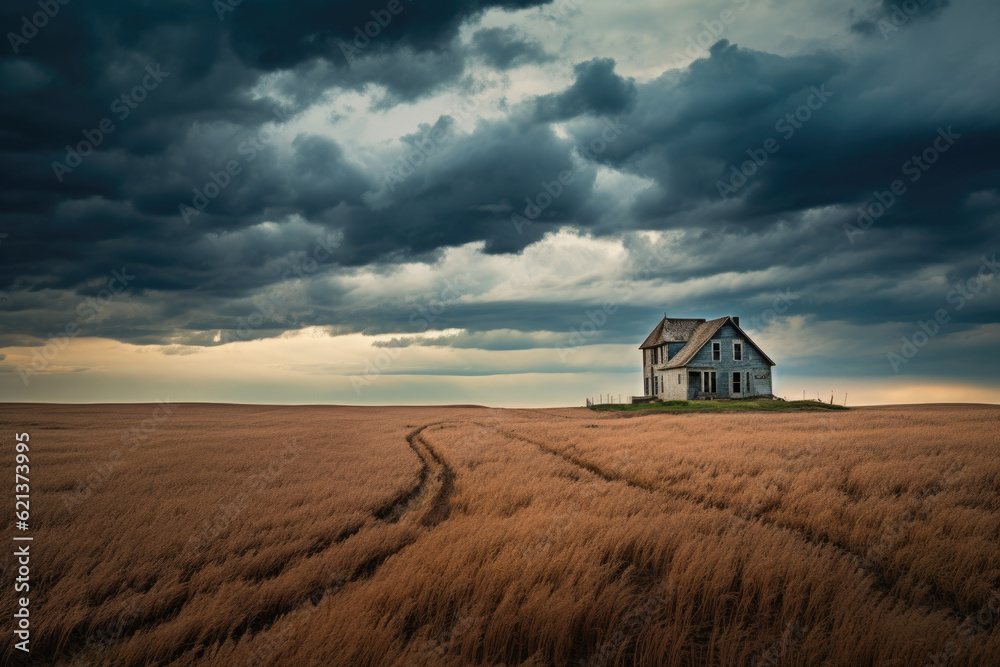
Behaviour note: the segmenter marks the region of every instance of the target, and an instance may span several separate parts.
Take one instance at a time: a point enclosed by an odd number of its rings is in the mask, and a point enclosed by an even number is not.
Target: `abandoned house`
[[[662,400],[685,400],[763,396],[772,396],[772,367],[776,364],[739,328],[739,318],[729,316],[712,320],[663,318],[641,345],[644,391],[644,399],[658,398]]]

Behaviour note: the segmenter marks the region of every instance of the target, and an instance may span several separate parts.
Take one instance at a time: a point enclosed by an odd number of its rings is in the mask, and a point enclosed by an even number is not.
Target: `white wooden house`
[[[728,316],[712,320],[663,318],[641,345],[644,391],[644,398],[654,397],[663,400],[685,400],[766,396],[772,396],[772,370],[775,364],[739,326],[739,317]]]

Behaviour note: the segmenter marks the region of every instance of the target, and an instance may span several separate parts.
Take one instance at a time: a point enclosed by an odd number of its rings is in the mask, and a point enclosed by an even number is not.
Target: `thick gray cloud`
[[[529,39],[513,27],[506,28],[488,28],[477,31],[472,37],[473,52],[483,57],[490,66],[503,70],[529,63],[542,63],[555,60],[554,56],[545,52],[540,43]]]
[[[561,93],[542,96],[537,101],[537,114],[539,118],[549,121],[565,120],[584,114],[608,115],[621,113],[631,106],[636,96],[636,86],[634,81],[621,77],[614,72],[615,60],[608,58],[596,58],[590,61],[578,64],[574,69],[576,80],[571,87]]]
[[[878,36],[886,39],[912,21],[921,21],[934,18],[943,10],[951,4],[949,0],[908,0],[904,2],[898,2],[894,0],[878,0],[874,5],[856,10],[851,14],[856,16],[850,27],[853,32],[867,36]]]
[[[629,342],[667,307],[674,315],[709,316],[764,308],[774,289],[797,288],[797,316],[862,325],[914,321],[939,308],[951,284],[974,275],[983,257],[1000,250],[996,155],[1000,149],[1000,99],[989,66],[952,54],[953,31],[934,42],[906,31],[954,30],[949,3],[929,0],[884,41],[877,22],[891,19],[894,2],[858,7],[845,30],[850,49],[804,47],[787,56],[744,48],[723,39],[688,66],[644,77],[626,75],[627,60],[600,53],[582,62],[569,62],[520,28],[475,26],[485,10],[531,7],[539,2],[404,2],[394,12],[368,3],[241,3],[220,16],[206,3],[64,5],[48,26],[1,57],[0,227],[0,345],[40,341],[80,316],[80,304],[99,297],[115,270],[136,276],[96,317],[84,321],[84,334],[142,343],[220,344],[271,294],[282,301],[243,337],[269,337],[310,324],[340,332],[391,333],[403,344],[508,349],[559,345],[554,333],[570,331],[599,299],[507,296],[452,304],[433,327],[463,329],[463,334],[414,342],[413,304],[401,297],[366,303],[345,284],[361,270],[384,278],[403,262],[439,262],[449,249],[480,242],[485,257],[524,252],[548,233],[568,225],[594,237],[622,239],[631,262],[667,257],[647,279],[650,285],[705,281],[713,286],[653,307],[625,304],[589,343]],[[471,123],[435,109],[434,97],[473,89],[491,74],[520,83],[517,67],[542,63],[568,80],[547,89],[532,79],[529,94],[509,103],[505,97]],[[315,108],[340,95],[365,100],[354,116],[411,108],[414,121],[387,128],[371,141],[303,122]],[[957,329],[996,322],[996,298],[984,295],[956,314]],[[15,27],[38,6],[18,1],[0,10],[0,24]],[[101,142],[77,164],[65,147]],[[986,55],[993,45],[970,38],[964,47]],[[664,232],[669,241],[642,240],[644,231]],[[588,266],[580,266],[580,288],[589,287]],[[893,288],[931,272],[908,291]],[[105,117],[115,129],[99,130]]]

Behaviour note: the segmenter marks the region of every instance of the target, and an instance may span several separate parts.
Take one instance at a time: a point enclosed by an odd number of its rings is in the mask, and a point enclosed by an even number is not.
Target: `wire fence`
[[[595,405],[612,404],[628,404],[632,402],[632,396],[624,396],[621,394],[601,394],[594,397],[588,397],[586,400],[586,407],[590,407]]]

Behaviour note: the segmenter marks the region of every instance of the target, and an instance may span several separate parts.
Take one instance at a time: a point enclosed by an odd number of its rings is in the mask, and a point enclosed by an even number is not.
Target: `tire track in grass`
[[[403,494],[373,513],[376,520],[384,524],[392,524],[413,515],[416,523],[429,531],[450,516],[450,497],[453,490],[454,472],[439,454],[435,452],[421,435],[425,429],[446,424],[446,422],[435,422],[417,428],[405,437],[407,442],[423,463],[417,484],[408,493]],[[225,633],[215,641],[223,641],[229,636],[238,643],[247,634],[255,635],[268,630],[283,616],[304,608],[310,603],[314,608],[326,597],[337,593],[349,583],[370,579],[387,560],[414,543],[416,539],[405,542],[400,546],[385,553],[374,555],[356,566],[348,576],[341,578],[322,588],[314,589],[295,605],[265,614],[259,614],[248,622],[241,632]],[[216,642],[204,642],[207,646]]]
[[[329,540],[324,549],[311,548],[305,554],[306,558],[317,555],[327,548],[342,543],[366,529],[371,530],[381,525],[394,524],[412,515],[418,525],[428,530],[432,529],[450,516],[450,497],[454,488],[454,471],[420,434],[429,427],[445,425],[449,422],[435,422],[418,427],[406,436],[407,444],[416,454],[422,463],[416,485],[373,511],[371,516],[375,523],[366,522],[340,532]],[[314,589],[297,602],[290,604],[277,604],[246,618],[232,630],[221,629],[177,646],[164,655],[156,656],[155,662],[163,664],[172,662],[187,654],[194,659],[199,659],[207,648],[230,639],[238,643],[243,637],[266,632],[283,617],[291,613],[317,606],[326,596],[335,594],[349,583],[367,580],[390,558],[412,544],[415,538],[385,553],[376,554],[356,565],[346,577],[338,577],[321,588]],[[141,618],[116,637],[117,644],[140,632],[167,623],[182,612],[189,599],[171,606],[169,613],[147,618]],[[59,665],[89,664],[87,648],[73,650],[57,649],[57,655],[69,653],[71,658],[52,662]],[[198,648],[190,645],[198,640]],[[79,641],[85,647],[86,641]]]
[[[390,523],[394,523],[407,514],[420,509],[425,510],[419,524],[431,528],[446,519],[450,512],[448,499],[453,489],[454,472],[428,444],[421,434],[425,429],[445,424],[445,422],[436,422],[419,428],[407,436],[407,442],[423,463],[417,485],[407,493],[402,494],[379,510],[374,515],[377,519]]]
[[[746,522],[755,522],[772,529],[790,533],[810,545],[832,549],[855,562],[865,558],[846,543],[826,536],[816,536],[803,529],[760,516],[743,519],[730,505],[691,493],[668,489],[618,474],[611,473],[580,457],[562,451],[513,432],[507,432],[475,422],[481,428],[490,428],[499,434],[533,445],[543,452],[557,457],[610,483],[621,483],[627,486],[650,493],[662,495],[698,506],[704,509],[719,511]],[[933,611],[942,611],[959,621],[968,615],[962,611],[961,602],[954,596],[940,591],[934,583],[920,578],[920,583],[926,584],[933,593],[924,596],[920,603]],[[888,568],[883,567],[878,570],[870,569],[864,571],[872,577],[874,589],[885,595],[901,602],[908,608],[917,607],[918,603],[909,601],[894,591],[894,586],[907,572],[894,573]]]

